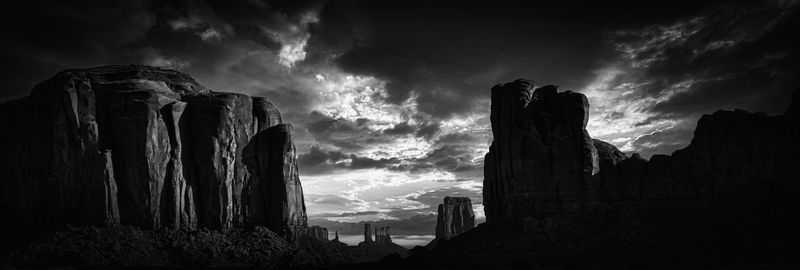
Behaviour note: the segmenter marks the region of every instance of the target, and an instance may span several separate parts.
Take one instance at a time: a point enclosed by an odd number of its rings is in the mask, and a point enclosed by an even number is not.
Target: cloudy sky
[[[779,115],[786,109],[792,91],[800,86],[797,1],[667,2],[653,5],[645,1],[592,3],[561,1],[549,4],[495,1],[462,1],[448,4],[428,1],[95,1],[26,2],[2,8],[1,73],[0,101],[26,96],[33,85],[64,69],[116,64],[146,64],[185,71],[213,90],[266,96],[281,109],[285,121],[295,124],[301,176],[311,223],[339,231],[344,241],[358,243],[364,221],[391,226],[395,241],[405,245],[424,244],[433,237],[436,205],[446,196],[470,196],[479,219],[483,219],[481,192],[483,157],[491,141],[489,117],[489,89],[495,84],[523,78],[587,94],[592,107],[588,128],[591,135],[616,145],[625,152],[638,152],[646,156],[669,153],[688,144],[699,116],[716,110],[739,108]]]

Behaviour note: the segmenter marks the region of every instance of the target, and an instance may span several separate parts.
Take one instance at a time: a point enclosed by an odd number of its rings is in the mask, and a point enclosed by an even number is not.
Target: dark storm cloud
[[[667,154],[688,144],[699,116],[719,110],[739,108],[776,114],[783,113],[793,89],[800,85],[800,50],[800,38],[795,32],[800,23],[796,1],[767,1],[763,2],[740,2],[709,5],[687,16],[677,18],[670,22],[620,29],[609,34],[609,42],[618,54],[617,58],[609,65],[622,71],[604,88],[605,94],[612,94],[616,91],[624,92],[613,103],[640,106],[638,110],[627,113],[644,113],[648,116],[631,127],[649,127],[657,127],[625,144],[627,149],[640,152],[646,157],[655,154]],[[609,123],[626,118],[627,112],[607,111],[602,114],[601,120]]]
[[[716,109],[743,108],[774,113],[782,112],[793,89],[800,84],[798,77],[800,65],[800,37],[795,33],[800,23],[796,7],[788,7],[779,2],[768,2],[765,4],[733,4],[715,7],[693,19],[680,22],[670,30],[683,31],[682,35],[661,43],[653,43],[663,32],[663,28],[651,27],[633,33],[633,43],[648,42],[652,44],[633,54],[635,63],[647,63],[643,70],[643,77],[657,85],[664,86],[688,81],[688,89],[665,101],[658,103],[650,109],[661,117],[678,118],[694,114],[711,112]],[[661,95],[670,87],[653,87],[649,95]]]
[[[641,3],[589,3],[571,4],[561,1],[550,4],[527,5],[522,2],[466,2],[455,5],[441,3],[397,1],[366,2],[355,5],[335,2],[324,7],[320,15],[321,24],[312,31],[321,35],[311,39],[311,50],[331,47],[350,48],[334,61],[347,71],[386,79],[390,101],[400,102],[417,93],[420,111],[441,117],[473,110],[476,99],[486,98],[488,90],[495,83],[525,77],[548,83],[557,83],[568,89],[581,87],[591,79],[593,70],[602,63],[606,48],[603,44],[606,32],[620,27],[650,22],[662,22],[689,12],[687,8],[677,4],[646,6]],[[695,3],[694,8],[704,5]]]
[[[4,86],[0,93],[0,100],[22,96],[28,93],[35,84],[64,69],[78,67],[98,65],[106,63],[127,63],[139,58],[135,50],[130,49],[129,44],[142,38],[155,23],[154,15],[147,10],[147,1],[122,1],[116,4],[110,4],[106,1],[54,2],[24,1],[5,6],[0,16],[2,21],[3,37],[0,43],[0,58],[3,62],[0,72]]]
[[[414,172],[434,168],[455,173],[460,182],[465,177],[470,178],[479,177],[482,173],[483,160],[482,156],[484,152],[476,149],[476,146],[480,146],[488,141],[485,134],[476,132],[466,133],[459,132],[440,135],[433,143],[434,148],[422,158],[416,158],[407,160],[401,164],[389,167],[390,170]]]
[[[416,125],[411,125],[407,122],[403,122],[383,131],[384,134],[391,135],[405,135],[414,134],[415,136],[427,139],[431,139],[440,129],[441,124],[433,122],[428,122]]]
[[[330,144],[344,150],[358,150],[363,148],[367,143],[385,143],[389,141],[389,138],[382,136],[378,133],[368,129],[365,121],[356,121],[340,118],[334,118],[317,111],[313,111],[309,116],[308,122],[305,125],[309,131],[319,142]]]
[[[311,146],[308,153],[298,154],[298,161],[303,175],[316,175],[333,173],[336,169],[349,169],[353,170],[373,168],[392,168],[401,162],[396,158],[390,158],[374,159],[366,157],[361,157],[354,154],[346,154],[341,151],[323,151],[317,146]]]
[[[412,134],[415,132],[415,128],[407,123],[409,122],[404,122],[399,124],[398,124],[391,128],[389,128],[383,131],[384,134],[397,135],[401,135]]]
[[[438,123],[428,123],[420,125],[420,126],[415,133],[416,136],[428,139],[432,138],[438,132],[439,132],[441,125]]]
[[[384,159],[375,159],[363,157],[359,157],[355,155],[350,154],[351,163],[347,168],[355,169],[378,168],[383,168],[388,166],[392,164],[396,164],[400,161],[396,158]]]
[[[431,163],[436,167],[442,169],[456,172],[470,170],[475,168],[474,164],[472,163],[474,158],[473,153],[471,150],[461,146],[448,144],[436,149],[429,153],[422,161]]]
[[[299,42],[308,35],[307,27],[314,24],[315,17],[307,16],[320,7],[321,2],[313,1],[175,1],[28,1],[4,8],[2,16],[4,37],[0,43],[0,57],[4,64],[0,71],[5,87],[0,92],[0,100],[20,97],[28,93],[34,84],[42,81],[65,69],[117,64],[144,64],[177,69],[188,73],[213,90],[245,93],[266,96],[285,112],[284,119],[291,121],[308,113],[311,98],[296,78],[300,76],[314,77],[307,70],[298,69],[290,74],[279,62],[278,54],[283,45]]]

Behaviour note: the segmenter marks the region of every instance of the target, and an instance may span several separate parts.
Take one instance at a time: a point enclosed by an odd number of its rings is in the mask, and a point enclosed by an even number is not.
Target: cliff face
[[[534,82],[526,80],[519,80],[509,83],[495,86],[492,90],[491,123],[494,140],[486,157],[484,188],[484,205],[488,221],[506,221],[517,224],[526,216],[556,215],[561,213],[580,211],[586,207],[591,176],[599,170],[597,151],[585,128],[588,118],[588,101],[582,94],[571,92],[557,92],[557,86],[547,86],[535,89]]]
[[[438,206],[438,211],[436,231],[435,235],[437,239],[450,239],[450,238],[472,229],[475,225],[475,217],[470,199],[466,197],[445,197],[444,202]]]
[[[492,90],[492,107],[491,118],[494,140],[486,157],[484,188],[484,204],[488,223],[521,225],[530,220],[553,217],[612,215],[631,215],[702,210],[724,211],[762,206],[768,200],[794,200],[798,192],[798,171],[791,169],[800,166],[800,155],[797,151],[800,122],[791,107],[784,116],[768,116],[740,111],[720,111],[702,117],[698,123],[694,138],[689,146],[670,155],[655,155],[648,161],[635,154],[628,157],[610,144],[591,138],[585,130],[589,103],[583,94],[571,92],[557,92],[555,87],[547,86],[536,89],[531,81],[518,80],[514,82],[495,86]]]
[[[11,229],[53,227],[71,225],[125,224],[150,229],[165,227],[180,228],[202,227],[216,229],[262,225],[282,234],[304,230],[306,218],[301,186],[297,176],[296,155],[291,138],[291,125],[283,124],[276,108],[264,98],[210,91],[184,73],[145,66],[110,66],[98,68],[66,71],[36,86],[30,96],[0,105],[0,126],[10,127],[0,134],[0,174],[2,189],[2,210],[15,217],[8,225]]]

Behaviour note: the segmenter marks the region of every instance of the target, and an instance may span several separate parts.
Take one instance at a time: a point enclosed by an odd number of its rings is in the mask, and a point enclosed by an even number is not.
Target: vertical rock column
[[[518,154],[514,153],[513,149],[519,149],[514,143],[517,136],[513,126],[521,121],[523,110],[530,102],[532,91],[536,84],[532,81],[521,79],[508,84],[494,86],[491,91],[491,111],[490,118],[494,140],[485,158],[484,181],[484,206],[488,221],[511,215],[511,210],[504,193],[514,186],[512,175],[515,171],[514,168],[520,166],[519,161],[515,158]]]
[[[264,226],[273,231],[291,238],[295,238],[305,233],[307,229],[307,222],[302,187],[299,179],[296,156],[296,150],[292,140],[293,127],[288,124],[280,124],[266,129],[255,135],[244,150],[245,158],[245,164],[251,176],[247,189],[248,199],[247,219],[249,226]]]
[[[374,229],[376,230],[375,235],[375,242],[379,244],[390,244],[392,243],[390,233],[390,227],[388,226],[383,226],[385,227],[381,227]]]
[[[439,205],[438,210],[436,233],[436,238],[446,240],[469,230],[473,228],[475,224],[475,217],[470,199],[466,197],[445,197],[444,203]]]
[[[187,186],[183,171],[183,140],[181,122],[187,103],[179,101],[163,106],[162,110],[169,135],[171,148],[165,183],[164,191],[162,197],[162,218],[165,225],[174,228],[183,228],[194,229],[197,225],[197,219],[196,215],[193,195],[191,191],[187,191]]]
[[[121,223],[150,229],[159,228],[161,224],[161,192],[168,173],[167,166],[171,159],[170,135],[161,108],[167,104],[177,101],[179,95],[168,91],[165,83],[148,82],[135,83],[121,82],[117,83],[99,84],[97,88],[104,88],[107,94],[106,109],[110,117],[101,123],[101,135],[106,135],[103,139],[108,141],[114,155],[113,159],[115,180],[117,181]]]
[[[364,226],[364,243],[369,243],[373,242],[372,233],[372,228],[371,224],[367,223],[365,223]]]

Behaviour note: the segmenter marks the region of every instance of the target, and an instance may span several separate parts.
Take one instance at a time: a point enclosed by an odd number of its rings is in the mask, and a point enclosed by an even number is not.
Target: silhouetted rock
[[[499,222],[521,226],[525,218],[552,216],[584,210],[589,194],[591,176],[599,171],[598,156],[593,141],[585,129],[588,118],[589,105],[586,97],[582,94],[568,91],[559,93],[556,86],[550,85],[535,89],[534,82],[527,80],[518,80],[513,82],[492,87],[491,123],[494,140],[485,159],[484,206],[488,222]]]
[[[446,240],[460,234],[473,228],[475,224],[475,217],[470,199],[466,197],[444,197],[444,203],[439,205],[435,235],[437,239],[442,239]]]
[[[383,226],[385,227],[380,227],[375,229],[375,241],[379,244],[391,244],[392,242],[390,232],[390,227],[388,226]]]
[[[345,247],[345,249],[350,256],[357,262],[374,262],[380,260],[388,255],[395,253],[401,256],[406,256],[408,251],[407,249],[392,242],[389,228],[388,226],[380,227],[374,227],[374,233],[375,237],[373,239],[373,226],[369,223],[365,223],[364,236],[364,241],[353,247]]]
[[[329,240],[328,233],[328,229],[318,226],[312,226],[308,228],[308,234],[310,238],[315,239],[326,242],[330,241]],[[337,234],[337,238],[338,240],[338,236]]]
[[[519,80],[493,87],[491,117],[494,140],[486,159],[484,187],[484,203],[488,222],[515,226],[540,223],[548,218],[588,216],[635,216],[692,211],[730,212],[763,207],[768,197],[789,199],[798,191],[798,172],[795,168],[800,164],[797,152],[800,122],[792,115],[792,106],[784,116],[770,116],[742,111],[720,111],[701,117],[690,145],[670,155],[655,155],[648,161],[635,154],[629,157],[608,143],[592,139],[585,130],[588,110],[587,99],[581,94],[567,91],[558,93],[555,87],[547,86],[536,89],[531,81]]]
[[[263,98],[240,94],[212,92],[184,73],[152,67],[129,65],[65,71],[36,86],[30,96],[0,104],[0,126],[7,127],[0,135],[0,176],[2,188],[1,210],[14,218],[3,224],[5,231],[62,229],[66,224],[79,225],[123,224],[148,229],[167,227],[192,229],[198,227],[217,229],[240,227],[265,226],[281,234],[305,229],[305,210],[296,165],[296,155],[291,138],[291,126],[282,124],[277,109]],[[245,157],[256,157],[249,161]]]
[[[334,239],[329,242],[331,245],[341,248],[349,246],[339,240],[338,230],[337,232],[336,230]]]
[[[361,243],[369,243],[373,242],[372,231],[372,227],[370,223],[365,223],[364,226],[364,241]]]

